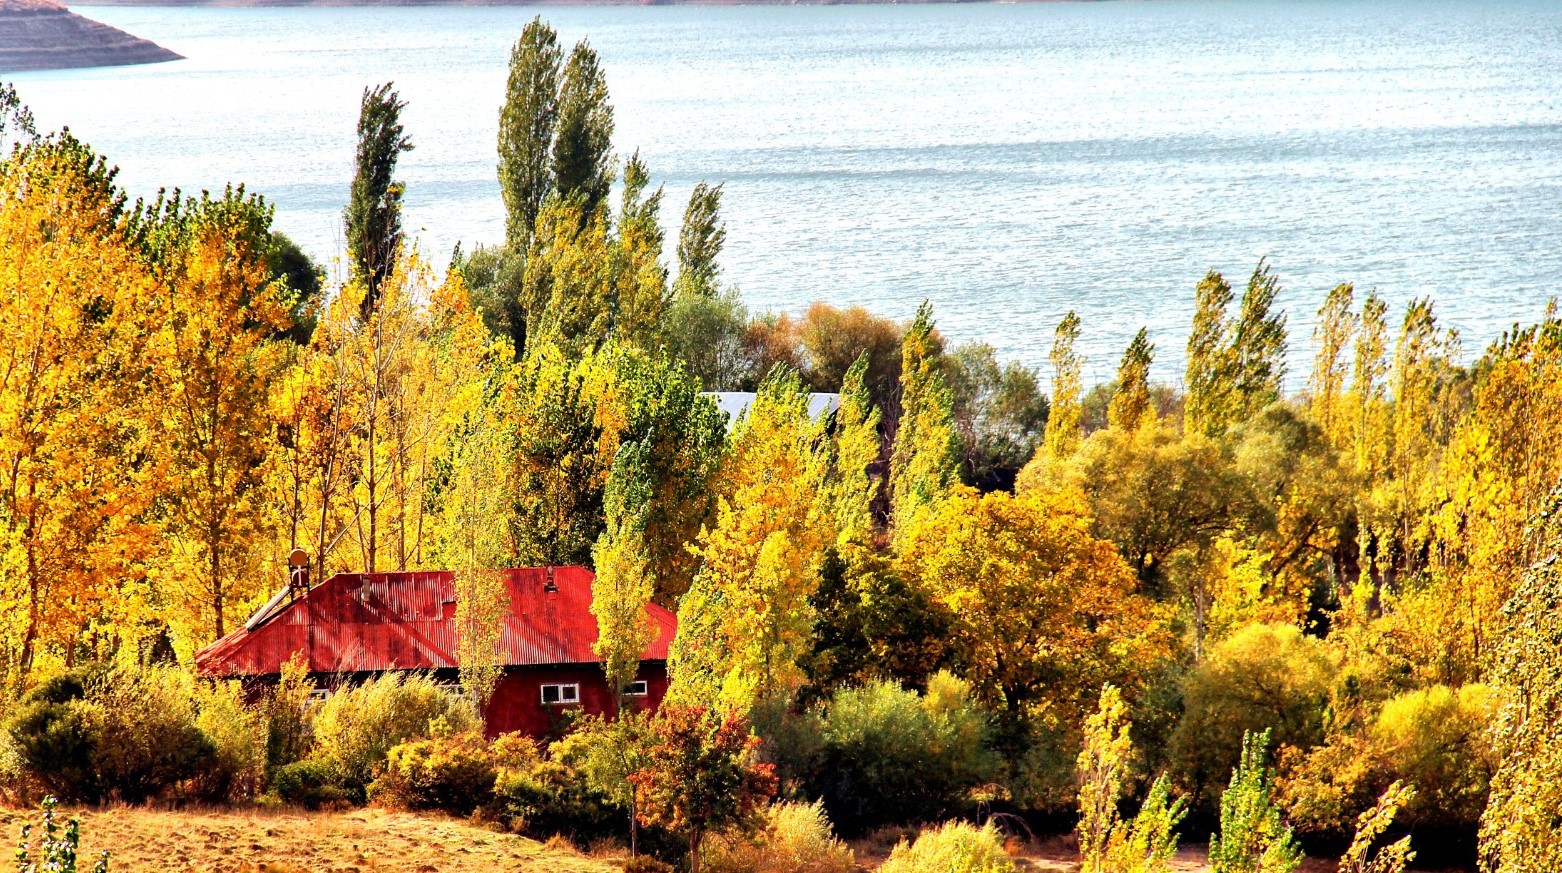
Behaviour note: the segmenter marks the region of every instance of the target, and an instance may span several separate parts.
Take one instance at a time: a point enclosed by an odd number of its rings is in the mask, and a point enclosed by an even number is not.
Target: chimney
[[[545,568],[546,574],[546,579],[544,589],[545,593],[557,593],[558,589],[554,576],[554,567],[550,565]]]

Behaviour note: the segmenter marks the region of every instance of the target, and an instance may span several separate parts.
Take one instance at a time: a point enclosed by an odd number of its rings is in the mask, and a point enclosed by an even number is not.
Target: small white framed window
[[[322,704],[332,696],[332,691],[328,689],[315,688],[310,691],[305,704],[306,708],[313,708]]]
[[[635,697],[644,697],[649,695],[648,682],[643,680],[639,680],[630,683],[625,693],[626,696]]]
[[[559,705],[578,704],[580,700],[579,683],[563,683],[561,684],[542,684],[541,689],[541,702],[545,705]]]

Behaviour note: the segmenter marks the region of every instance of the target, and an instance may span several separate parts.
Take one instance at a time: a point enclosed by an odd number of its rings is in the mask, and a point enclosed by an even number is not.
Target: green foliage
[[[301,653],[294,653],[282,666],[277,684],[268,690],[263,700],[266,730],[265,747],[265,765],[268,773],[302,759],[307,755],[311,738],[311,719],[310,698],[316,687],[308,675],[307,665]]]
[[[1003,837],[991,823],[979,829],[963,822],[948,822],[932,830],[924,832],[911,845],[903,842],[896,846],[889,858],[879,869],[882,873],[1012,873],[1017,869],[1004,850]]]
[[[282,766],[273,771],[270,780],[270,791],[278,800],[310,809],[330,808],[345,805],[355,799],[352,792],[344,786],[333,768],[326,762],[315,759],[306,759]]]
[[[1038,387],[1036,372],[1016,362],[999,363],[992,347],[984,343],[969,343],[956,347],[945,359],[956,427],[960,435],[963,451],[962,475],[967,483],[985,491],[1011,488],[1017,473],[1036,452],[1048,417],[1048,403]]]
[[[1176,828],[1185,814],[1183,800],[1172,798],[1169,781],[1164,775],[1156,779],[1133,822],[1120,821],[1117,808],[1125,785],[1132,748],[1125,706],[1118,690],[1109,684],[1102,689],[1099,710],[1085,722],[1083,747],[1078,758],[1080,819],[1077,827],[1082,873],[1169,873],[1171,859],[1177,848]]]
[[[680,362],[704,391],[739,391],[749,372],[743,344],[747,320],[747,312],[736,292],[726,292],[710,297],[681,296],[674,299],[663,313],[660,326],[664,349],[670,358]]]
[[[365,320],[377,304],[381,286],[390,275],[402,246],[401,203],[405,185],[393,178],[400,153],[413,149],[399,118],[405,105],[389,81],[377,88],[366,88],[363,94],[358,129],[356,168],[345,216],[347,241],[354,278],[367,286],[362,305]]]
[[[636,677],[645,648],[654,640],[654,630],[644,610],[654,594],[654,578],[649,569],[646,538],[652,493],[646,470],[645,448],[636,442],[623,443],[609,473],[604,497],[605,527],[592,553],[597,576],[592,586],[591,611],[597,622],[598,637],[593,646],[607,677],[609,688],[620,694]]]
[[[375,801],[395,807],[416,810],[439,810],[463,817],[494,801],[496,781],[501,773],[530,769],[540,759],[535,744],[521,734],[504,734],[490,743],[476,730],[401,743],[390,750],[384,770],[369,787],[368,796]]]
[[[765,825],[754,834],[720,834],[711,840],[703,864],[706,873],[852,873],[858,868],[852,850],[836,838],[821,803],[810,804],[796,803],[777,803],[767,808]]]
[[[702,181],[693,189],[683,217],[677,248],[678,275],[674,288],[675,296],[680,299],[716,299],[720,294],[718,260],[726,239],[726,229],[720,220],[721,185],[712,186]]]
[[[820,746],[805,787],[809,795],[820,797],[834,822],[848,833],[860,833],[882,824],[920,821],[964,811],[973,788],[990,780],[998,763],[988,749],[986,717],[972,701],[968,684],[947,673],[939,673],[931,678],[923,696],[885,680],[872,681],[862,687],[839,690],[818,710]]]
[[[1302,861],[1302,852],[1272,799],[1272,774],[1266,763],[1266,750],[1270,735],[1268,730],[1258,734],[1243,734],[1241,758],[1231,776],[1230,785],[1220,799],[1220,831],[1211,837],[1209,856],[1212,873],[1294,873]]]
[[[924,687],[931,675],[947,661],[950,615],[923,587],[908,580],[891,559],[867,549],[848,545],[829,550],[822,564],[817,591],[809,599],[816,613],[812,643],[801,664],[810,681],[806,694],[827,695],[839,689],[865,685],[875,680],[890,679],[908,687]]]
[[[431,737],[438,732],[461,732],[477,728],[477,718],[468,701],[437,686],[432,678],[419,674],[386,673],[363,684],[344,688],[331,695],[316,711],[313,722],[315,746],[312,756],[353,796],[361,798],[393,747],[414,739]]]
[[[611,150],[614,122],[604,74],[597,53],[584,40],[575,45],[563,69],[559,87],[556,124],[552,150],[554,188],[562,199],[580,203],[586,216],[593,214],[597,206],[605,200],[615,175]]]
[[[33,840],[33,824],[27,821],[22,825],[19,844],[15,856],[17,873],[77,873],[80,836],[79,823],[75,818],[68,819],[63,829],[57,822],[58,801],[51,796],[44,799],[42,806],[42,827],[37,839]],[[104,850],[90,869],[92,873],[108,873],[110,853]]]
[[[242,683],[229,680],[198,684],[195,689],[195,700],[198,711],[196,726],[212,745],[213,758],[209,766],[197,775],[198,793],[212,800],[249,799],[257,794],[265,776],[268,731],[264,710],[248,705]]]
[[[538,16],[528,23],[511,52],[505,100],[500,113],[498,144],[500,187],[506,210],[506,243],[509,251],[523,254],[529,249],[538,213],[553,184],[550,156],[558,114],[558,91],[562,55],[555,31]],[[523,347],[524,334],[516,338],[516,349]]]
[[[1355,838],[1340,862],[1339,873],[1404,873],[1407,865],[1414,860],[1415,854],[1411,849],[1411,839],[1407,836],[1372,853],[1373,844],[1392,823],[1398,809],[1413,800],[1417,794],[1414,788],[1402,782],[1394,782],[1379,799],[1373,808],[1363,813],[1358,820]]]
[[[292,325],[284,334],[287,339],[301,346],[308,344],[318,320],[319,311],[323,303],[324,269],[285,234],[273,231],[271,235],[272,245],[269,261],[273,278],[283,281],[291,293],[290,318]]]
[[[62,679],[40,689],[44,693],[27,697],[6,725],[25,773],[49,790],[66,798],[94,802],[112,797],[135,804],[150,799],[200,774],[209,773],[217,762],[215,746],[197,725],[197,713],[189,679],[174,669],[117,667],[109,671]]]
[[[1498,694],[1491,687],[1475,684],[1454,689],[1439,685],[1404,693],[1385,702],[1370,730],[1371,746],[1383,772],[1417,789],[1398,799],[1396,806],[1403,808],[1406,820],[1421,826],[1468,829],[1478,822],[1487,800],[1492,764],[1488,735],[1497,707]]]
[[[1215,646],[1187,678],[1185,686],[1185,713],[1171,737],[1171,756],[1180,775],[1199,797],[1211,797],[1222,774],[1241,763],[1233,755],[1245,736],[1262,732],[1266,742],[1271,735],[1279,745],[1306,748],[1322,742],[1323,712],[1336,668],[1323,644],[1290,625],[1250,625]]]

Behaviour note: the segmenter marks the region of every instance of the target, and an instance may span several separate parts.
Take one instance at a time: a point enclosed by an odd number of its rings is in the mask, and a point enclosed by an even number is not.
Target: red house
[[[264,684],[276,681],[285,662],[296,652],[302,653],[317,684],[327,689],[392,671],[428,671],[441,681],[457,681],[459,629],[455,620],[454,574],[448,571],[337,574],[314,588],[284,589],[240,628],[196,654],[196,669],[201,675]],[[503,570],[510,606],[504,621],[500,647],[503,671],[485,715],[489,735],[516,730],[540,737],[557,729],[571,710],[600,715],[613,711],[612,694],[593,647],[599,631],[590,609],[593,574],[583,567],[546,567]],[[666,656],[677,625],[673,613],[653,603],[645,610],[657,635],[644,654],[639,675],[630,693],[651,710],[658,706],[667,688]]]

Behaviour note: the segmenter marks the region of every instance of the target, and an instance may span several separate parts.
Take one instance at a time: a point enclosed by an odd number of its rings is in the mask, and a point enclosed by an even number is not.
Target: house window
[[[331,696],[332,692],[327,689],[316,688],[310,691],[306,703],[306,708],[312,708],[324,703]]]
[[[541,686],[541,700],[544,705],[556,705],[579,704],[579,683],[569,683],[567,684],[545,684]]]
[[[648,684],[645,680],[635,681],[630,683],[626,691],[626,696],[637,697],[641,697],[648,696]]]

